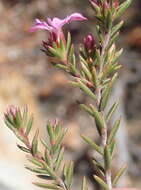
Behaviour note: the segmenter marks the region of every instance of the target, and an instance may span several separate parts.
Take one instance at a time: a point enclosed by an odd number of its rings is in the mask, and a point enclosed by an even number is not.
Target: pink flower
[[[119,1],[117,0],[115,0],[114,5],[115,8],[118,8],[119,6]]]
[[[65,19],[61,19],[57,18],[56,17],[52,19],[50,18],[47,19],[47,22],[42,22],[38,19],[36,19],[36,25],[31,28],[30,31],[33,32],[37,31],[37,30],[41,29],[49,31],[50,35],[50,38],[58,40],[59,39],[63,39],[64,37],[64,35],[62,31],[62,27],[66,24],[67,24],[73,21],[78,21],[87,20],[87,18],[86,18],[79,13],[75,13],[71,14],[72,15],[66,17]]]

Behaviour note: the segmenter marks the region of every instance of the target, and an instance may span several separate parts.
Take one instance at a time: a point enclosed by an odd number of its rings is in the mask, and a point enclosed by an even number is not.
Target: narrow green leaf
[[[31,150],[33,155],[36,155],[38,150],[38,142],[39,130],[37,130],[32,141],[32,146]]]
[[[98,49],[96,49],[95,54],[96,52],[97,63],[100,64],[101,62],[100,50]]]
[[[39,187],[48,189],[61,190],[63,189],[59,186],[54,184],[50,184],[42,183],[34,182],[33,184]]]
[[[108,78],[108,79],[103,80],[103,85],[106,85],[112,80]]]
[[[27,153],[30,153],[30,150],[29,149],[24,147],[20,145],[17,145],[18,148]]]
[[[74,54],[72,57],[72,61],[70,66],[69,64],[69,67],[70,71],[69,71],[72,75],[76,75],[74,74],[78,73],[78,71],[76,67],[76,58]]]
[[[55,137],[54,130],[52,124],[51,126],[50,122],[48,122],[47,126],[46,126],[49,137],[50,141],[50,143],[51,145],[53,141],[54,143]]]
[[[118,76],[118,73],[115,73],[112,78],[111,80],[112,86],[116,80]]]
[[[95,175],[94,177],[97,182],[106,190],[109,190],[108,185],[103,181],[104,180]]]
[[[108,43],[107,49],[109,49],[115,42],[118,38],[119,36],[119,32],[117,32],[117,34],[116,32],[114,36],[113,34],[113,36],[110,40],[109,45]]]
[[[81,135],[81,136],[86,143],[88,144],[98,152],[102,155],[103,155],[103,151],[102,151],[100,146],[99,146],[91,139],[90,138],[83,135]]]
[[[48,174],[48,172],[46,170],[38,168],[34,168],[27,166],[25,168],[30,171],[35,173],[42,174]]]
[[[35,165],[41,167],[44,165],[35,158],[30,156],[27,156],[28,161],[29,161]]]
[[[70,81],[69,80],[69,84],[75,87],[79,87],[79,86],[78,82]]]
[[[4,121],[6,125],[10,130],[14,131],[14,126],[10,123],[12,122],[8,122],[10,121],[6,119]]]
[[[50,148],[48,144],[47,145],[47,141],[46,143],[43,139],[40,139],[43,146],[48,150],[50,150]]]
[[[116,135],[119,128],[121,119],[120,119],[116,121],[112,129],[111,130],[110,134],[108,138],[108,144],[112,143],[113,139],[114,141],[115,135]]]
[[[85,55],[81,56],[83,55],[80,55],[80,61],[87,67],[88,64],[86,59],[87,59],[87,55],[85,58]]]
[[[87,106],[84,104],[80,104],[80,108],[81,108],[89,114],[94,117],[94,115],[92,109]]]
[[[63,174],[66,179],[67,171],[67,164],[64,164],[63,170]]]
[[[98,87],[98,81],[97,72],[95,67],[93,67],[91,73],[92,73],[92,77],[95,87]]]
[[[99,41],[100,42],[101,42],[105,39],[104,38],[100,30],[100,26],[98,25],[94,26],[96,27],[96,34]]]
[[[28,121],[27,125],[26,126],[26,135],[30,135],[29,134],[32,128],[34,118],[33,120],[33,116],[31,116]]]
[[[22,121],[22,125],[25,129],[27,123],[28,117],[28,110],[26,105],[23,110]]]
[[[111,107],[108,112],[106,116],[106,121],[108,122],[111,118],[113,114],[117,108],[118,107],[118,103],[116,101]]]
[[[65,71],[66,71],[67,67],[64,65],[60,64],[56,64],[55,67],[56,67]]]
[[[60,152],[59,152],[55,162],[55,171],[57,171],[59,169],[63,159],[64,153],[64,148],[63,146]]]
[[[116,146],[116,142],[114,140],[110,143],[112,144],[109,144],[109,148],[111,156],[112,158],[113,156],[113,154]]]
[[[60,47],[59,50],[60,48],[60,53],[64,54],[65,52],[66,54],[66,48],[62,39],[60,39],[59,43]]]
[[[119,31],[119,30],[123,25],[124,21],[120,21],[119,23],[112,28],[111,36],[115,35],[115,33]]]
[[[62,56],[60,51],[57,50],[57,47],[55,50],[53,47],[49,47],[49,51],[54,55],[52,56],[59,58],[61,61],[63,58],[63,56]]]
[[[105,176],[105,170],[102,164],[99,162],[98,162],[94,157],[92,161],[94,165],[97,169],[99,173],[103,176]]]
[[[74,45],[72,44],[70,48],[69,57],[68,55],[69,59],[69,60],[72,64],[74,57]]]
[[[105,88],[103,94],[102,95],[102,99],[100,105],[101,110],[104,110],[108,102],[112,89],[112,83],[110,82]]]
[[[90,81],[92,80],[92,75],[88,68],[86,66],[82,61],[81,63],[82,69],[85,74]]]
[[[9,115],[6,115],[5,120],[9,122],[14,128],[15,126],[14,125],[13,116],[11,114],[7,114]]]
[[[108,22],[106,24],[109,31],[112,27],[112,16],[111,11],[108,11],[107,17],[106,21]]]
[[[105,123],[105,120],[101,112],[99,112],[95,106],[91,105],[90,105],[94,116],[95,118],[96,126],[99,133],[101,135],[103,127],[104,129],[106,125]]]
[[[97,100],[97,98],[95,94],[82,82],[80,82],[82,81],[78,79],[79,87],[88,95],[92,98],[92,99]]]
[[[71,36],[70,32],[68,32],[67,41],[66,51],[69,52],[71,45]]]
[[[57,122],[55,129],[55,139],[62,131],[62,127],[59,122],[58,124]]]
[[[121,169],[119,169],[119,170],[114,178],[113,183],[114,188],[117,184],[119,179],[123,174],[125,171],[127,167],[127,165],[123,165],[125,166],[121,167]]]
[[[64,130],[63,129],[56,139],[55,144],[53,147],[53,150],[55,153],[58,148],[58,146],[61,146],[62,141],[64,137],[67,132],[67,129]]]
[[[57,179],[56,175],[52,168],[51,168],[46,164],[44,164],[44,170],[46,170],[49,175],[55,180]]]
[[[123,49],[120,49],[115,55],[112,61],[113,64],[117,62],[123,51]]]
[[[120,17],[130,5],[132,1],[133,0],[127,0],[120,5],[116,14],[116,18]]]
[[[81,190],[88,190],[88,187],[86,177],[84,175],[82,183]]]
[[[70,188],[72,183],[73,177],[73,173],[74,165],[72,161],[67,165],[66,172],[66,180],[68,188]]]
[[[20,128],[23,127],[22,124],[22,120],[21,111],[20,110],[16,112],[16,116],[14,120],[16,125],[15,125],[18,130]]]
[[[17,138],[25,144],[25,140],[24,136],[22,136],[19,132],[19,130],[13,130],[15,135],[16,135]]]
[[[51,159],[47,148],[44,153],[44,158],[48,166],[52,165],[51,164],[51,160],[49,159]]]

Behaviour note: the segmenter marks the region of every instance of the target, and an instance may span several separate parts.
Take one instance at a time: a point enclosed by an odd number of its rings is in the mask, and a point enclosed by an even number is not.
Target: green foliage
[[[103,188],[106,190],[109,190],[108,185],[107,186],[106,182],[102,181],[104,180],[97,176],[94,176],[94,178],[102,187]]]
[[[121,167],[117,173],[113,181],[113,187],[115,187],[117,185],[118,181],[122,175],[125,171],[127,167],[126,165],[125,165]]]
[[[94,165],[97,171],[98,176],[94,176],[94,179],[101,185],[103,189],[110,190],[115,186],[123,173],[126,167],[124,166],[119,170],[112,180],[112,162],[116,143],[115,142],[115,137],[120,125],[120,119],[115,121],[114,125],[109,128],[109,122],[119,103],[114,103],[109,109],[106,114],[105,108],[107,107],[114,83],[117,78],[119,69],[122,68],[118,61],[123,49],[117,50],[115,43],[119,36],[119,31],[123,25],[123,21],[117,22],[117,18],[119,18],[129,6],[131,4],[131,0],[126,0],[122,3],[119,3],[118,0],[101,0],[97,1],[93,0],[89,0],[95,12],[96,27],[96,36],[89,35],[85,38],[85,42],[80,46],[79,53],[79,62],[76,57],[74,45],[72,44],[71,35],[68,31],[68,35],[66,39],[58,39],[49,46],[46,47],[46,54],[51,62],[52,65],[65,71],[72,76],[71,85],[80,89],[93,101],[90,105],[85,104],[82,102],[79,106],[87,113],[94,118],[100,141],[99,145],[90,138],[82,135],[82,139],[92,148],[99,153],[103,161],[101,162],[95,158],[92,159]],[[21,140],[24,146],[18,145],[18,148],[28,154],[27,159],[33,165],[25,167],[29,170],[51,181],[51,183],[41,183],[35,182],[34,184],[42,188],[58,190],[67,190],[71,189],[73,178],[73,171],[74,167],[73,162],[71,162],[64,164],[64,149],[62,141],[67,131],[62,127],[60,123],[56,121],[52,122],[48,121],[46,128],[48,136],[48,142],[41,140],[44,150],[40,152],[39,139],[39,134],[38,129],[31,141],[29,135],[32,129],[33,121],[33,116],[29,114],[27,108],[21,109],[11,106],[5,114],[5,123],[10,130]],[[84,176],[83,180],[81,190],[88,190],[86,178]],[[45,47],[48,44],[44,43]]]
[[[41,183],[35,182],[34,184],[37,186],[44,188],[61,190],[65,189],[70,188],[72,182],[73,174],[73,163],[71,162],[67,165],[63,166],[64,153],[64,148],[62,145],[63,138],[66,133],[66,129],[64,129],[58,121],[50,122],[49,120],[46,127],[47,135],[48,133],[49,142],[44,142],[41,138],[41,143],[44,147],[44,151],[40,152],[39,149],[39,131],[37,130],[31,142],[30,143],[30,139],[28,135],[30,131],[32,129],[33,117],[30,117],[27,108],[22,110],[18,109],[15,107],[11,107],[7,112],[5,115],[5,122],[9,127],[9,118],[11,119],[10,128],[20,140],[24,143],[25,147],[18,144],[18,148],[27,153],[27,157],[28,161],[33,165],[29,166],[26,166],[26,170],[27,169],[41,176],[45,176],[47,180],[52,180],[52,183]],[[63,167],[65,167],[66,171],[65,180],[63,181],[62,177],[63,171]],[[17,126],[17,119],[19,119],[18,125],[18,129]],[[26,130],[23,130],[23,125],[23,122],[25,127],[24,128]],[[60,175],[57,174],[60,173]]]
[[[88,187],[86,177],[84,177],[82,183],[81,190],[88,190]]]

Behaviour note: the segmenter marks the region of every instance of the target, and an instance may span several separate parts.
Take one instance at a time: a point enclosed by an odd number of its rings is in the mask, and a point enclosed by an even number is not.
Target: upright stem
[[[104,59],[105,51],[109,42],[110,38],[110,31],[111,33],[110,29],[106,35],[105,34],[105,39],[102,45],[101,58],[100,69],[99,73],[101,73],[103,70],[104,63]]]
[[[103,72],[104,62],[105,53],[108,43],[109,45],[110,37],[110,29],[106,35],[105,34],[105,39],[102,45],[101,55],[100,58],[101,63],[100,64],[99,74],[101,74],[102,70]],[[107,134],[108,130],[107,130],[108,128],[106,123],[105,126],[102,131],[101,140],[101,146],[103,149],[104,150],[107,145]],[[106,182],[108,186],[109,190],[112,190],[112,184],[111,173],[111,169],[108,169],[108,171],[105,167],[105,176]],[[101,110],[100,109],[100,104],[102,97],[101,93],[101,89],[100,87],[96,89],[97,103],[97,107],[99,111],[103,111]],[[103,155],[103,159],[104,161],[104,157]]]
[[[107,171],[106,172],[106,182],[108,186],[109,190],[112,190],[112,186],[111,177],[111,170]]]

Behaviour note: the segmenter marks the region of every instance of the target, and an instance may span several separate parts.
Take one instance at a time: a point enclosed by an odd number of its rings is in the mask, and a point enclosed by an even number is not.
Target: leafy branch
[[[5,122],[8,127],[12,130],[17,137],[24,145],[25,146],[18,145],[17,144],[18,148],[27,153],[27,157],[28,161],[33,165],[29,166],[26,166],[26,170],[27,169],[37,174],[37,176],[43,179],[50,180],[51,180],[51,183],[42,183],[34,182],[35,185],[44,188],[60,190],[66,190],[70,189],[72,181],[73,171],[73,163],[71,162],[67,164],[63,165],[64,153],[64,148],[62,144],[63,139],[66,133],[66,129],[62,128],[61,124],[57,121],[48,121],[46,128],[46,129],[48,136],[48,142],[44,142],[41,138],[41,142],[43,146],[44,150],[42,153],[39,149],[39,131],[37,130],[32,140],[31,141],[29,136],[31,132],[32,128],[33,121],[33,117],[29,115],[28,111],[26,107],[20,110],[19,108],[14,106],[10,106],[5,114]]]
[[[101,163],[96,158],[92,158],[93,162],[97,169],[99,176],[94,176],[94,179],[101,185],[103,189],[110,190],[117,184],[126,167],[124,166],[119,170],[115,176],[112,175],[112,164],[116,142],[115,141],[115,137],[120,125],[120,118],[114,123],[112,127],[109,127],[109,122],[118,105],[116,102],[109,108],[108,112],[105,111],[114,83],[117,79],[119,70],[122,66],[117,62],[122,53],[122,49],[118,50],[116,46],[116,41],[119,36],[119,31],[123,24],[123,21],[118,21],[119,18],[131,4],[131,0],[125,0],[122,4],[117,0],[89,0],[93,9],[94,9],[96,23],[96,32],[95,37],[93,34],[89,34],[84,38],[84,42],[79,49],[79,62],[77,61],[74,46],[71,41],[71,36],[69,31],[66,39],[62,29],[63,25],[72,21],[83,21],[88,19],[78,13],[74,13],[62,20],[58,18],[48,19],[47,22],[42,22],[38,19],[36,19],[36,25],[30,29],[32,32],[42,28],[49,32],[49,36],[48,40],[43,42],[43,49],[52,65],[63,70],[72,76],[72,79],[69,83],[73,86],[81,89],[83,93],[90,97],[92,99],[92,103],[88,105],[83,103],[79,105],[84,111],[93,117],[95,121],[95,125],[99,135],[100,143],[98,144],[88,137],[82,134],[82,139],[100,155],[102,159]],[[60,122],[48,122],[47,127],[46,127],[49,139],[48,143],[41,140],[41,142],[44,147],[44,152],[39,151],[38,141],[39,131],[36,132],[34,138],[30,142],[29,134],[32,128],[33,118],[28,113],[28,111],[25,107],[22,111],[21,109],[11,106],[5,114],[5,123],[24,144],[24,146],[18,145],[19,148],[28,154],[28,159],[35,167],[25,167],[35,173],[40,177],[48,179],[46,180],[51,180],[51,183],[33,183],[36,185],[45,188],[59,190],[68,190],[71,188],[73,173],[73,163],[71,162],[63,166],[63,157],[64,149],[62,145],[62,141],[66,131],[61,126]],[[82,190],[87,190],[88,188],[85,176],[82,183]]]

